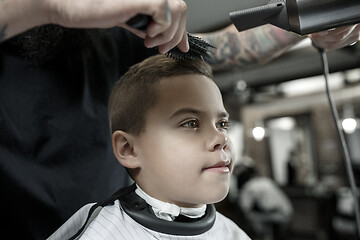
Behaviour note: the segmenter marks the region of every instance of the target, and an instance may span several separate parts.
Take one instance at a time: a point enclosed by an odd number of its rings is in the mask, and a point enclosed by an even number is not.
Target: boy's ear
[[[134,150],[134,136],[125,132],[118,130],[112,134],[112,141],[113,151],[115,156],[120,163],[121,164],[125,167],[130,169],[134,169],[140,167],[140,161],[138,160],[136,152]]]

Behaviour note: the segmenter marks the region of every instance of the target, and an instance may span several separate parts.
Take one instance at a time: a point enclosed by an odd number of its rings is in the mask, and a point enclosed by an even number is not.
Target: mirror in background
[[[316,182],[317,176],[317,172],[315,160],[315,151],[313,141],[314,138],[310,115],[308,114],[302,114],[300,115],[288,116],[272,118],[265,121],[267,131],[271,165],[271,172],[275,181],[282,186],[311,186]]]

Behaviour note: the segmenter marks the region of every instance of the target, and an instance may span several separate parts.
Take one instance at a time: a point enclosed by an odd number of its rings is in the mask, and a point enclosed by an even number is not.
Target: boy
[[[108,200],[101,203],[86,205],[76,213],[57,231],[49,239],[92,239],[190,239],[227,239],[248,240],[249,238],[237,225],[216,211],[213,204],[224,199],[228,192],[230,176],[233,166],[231,141],[227,138],[228,114],[223,105],[221,93],[212,79],[211,67],[201,60],[179,61],[160,55],[149,58],[134,66],[115,84],[109,100],[109,116],[114,154],[120,163],[127,169],[135,184],[116,193]]]

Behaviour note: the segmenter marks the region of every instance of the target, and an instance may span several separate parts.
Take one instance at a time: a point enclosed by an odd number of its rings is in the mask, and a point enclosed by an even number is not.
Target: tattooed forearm
[[[211,64],[214,70],[232,67],[233,66],[244,67],[263,63],[281,54],[296,43],[302,39],[302,38],[290,33],[281,30],[271,26],[264,26],[239,33],[232,24],[231,26],[217,32],[200,35],[202,38],[217,47],[214,58],[210,64]]]
[[[204,39],[217,48],[214,57],[210,63],[214,69],[219,69],[231,67],[236,65],[241,66],[251,65],[256,63],[256,59],[249,50],[244,42],[239,38],[238,33],[230,31],[225,31],[223,32],[217,32],[209,34],[202,36]]]
[[[5,38],[6,36],[5,32],[7,27],[7,24],[5,24],[1,27],[0,28],[0,42],[2,42]]]

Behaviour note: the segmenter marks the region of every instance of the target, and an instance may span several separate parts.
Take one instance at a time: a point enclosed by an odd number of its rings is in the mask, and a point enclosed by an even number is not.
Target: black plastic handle
[[[149,24],[152,20],[152,17],[148,15],[140,14],[137,15],[127,21],[126,24],[131,27],[142,31],[146,31],[146,29]]]

